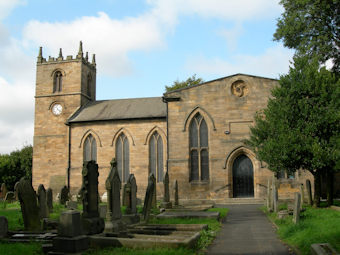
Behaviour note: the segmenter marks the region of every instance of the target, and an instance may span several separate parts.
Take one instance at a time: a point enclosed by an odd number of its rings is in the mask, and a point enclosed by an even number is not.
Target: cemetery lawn
[[[14,243],[0,242],[0,254],[9,255],[17,255],[21,254],[30,255],[43,255],[42,249],[41,247],[41,243],[31,243],[27,244],[21,243]]]
[[[261,208],[278,227],[277,233],[282,240],[290,246],[299,250],[304,255],[310,254],[310,246],[314,243],[329,243],[340,253],[340,212],[327,208],[314,208],[306,205],[306,211],[300,213],[300,222],[295,225],[292,221],[292,215],[280,220],[276,218],[277,213],[269,213],[265,207]]]

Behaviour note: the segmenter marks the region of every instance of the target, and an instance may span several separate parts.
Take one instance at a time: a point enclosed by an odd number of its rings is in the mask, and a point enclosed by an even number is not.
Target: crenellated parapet
[[[84,58],[84,55],[83,50],[82,41],[80,41],[79,48],[77,55],[74,57],[71,55],[66,56],[66,58],[64,58],[62,53],[62,49],[60,48],[58,57],[53,57],[49,56],[48,59],[44,58],[42,54],[42,47],[39,48],[39,54],[37,58],[37,65],[56,63],[75,62],[81,61],[88,66],[95,69],[96,67],[95,54],[92,54],[92,62],[89,61],[89,55],[87,51]]]

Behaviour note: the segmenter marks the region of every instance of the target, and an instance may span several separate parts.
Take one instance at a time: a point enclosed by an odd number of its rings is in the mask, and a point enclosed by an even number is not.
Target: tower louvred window
[[[62,87],[63,77],[62,73],[60,71],[56,71],[54,75],[53,89],[53,93],[60,92],[62,91]]]

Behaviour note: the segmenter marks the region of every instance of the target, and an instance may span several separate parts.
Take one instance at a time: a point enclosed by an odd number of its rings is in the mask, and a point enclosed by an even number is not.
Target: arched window
[[[87,93],[90,98],[91,96],[91,85],[92,79],[91,74],[88,74],[87,77]]]
[[[157,182],[162,182],[163,180],[163,142],[161,137],[156,130],[152,135],[150,139],[149,146],[149,169],[150,173],[149,174],[153,173],[156,178],[157,178]]]
[[[53,88],[53,93],[57,92],[61,92],[62,90],[62,83],[63,77],[61,72],[60,71],[56,71],[54,75]]]
[[[190,181],[198,181],[200,180],[205,181],[209,180],[209,159],[208,136],[208,128],[206,122],[203,117],[203,116],[197,113],[192,120],[189,127],[189,133],[190,167]]]
[[[119,175],[123,183],[127,182],[130,173],[129,168],[129,143],[128,139],[124,133],[123,133],[121,134],[120,134],[116,141],[116,155],[117,167]]]
[[[83,157],[84,161],[89,161],[93,160],[96,161],[97,159],[97,147],[95,138],[90,134],[89,134],[85,140],[83,148]]]

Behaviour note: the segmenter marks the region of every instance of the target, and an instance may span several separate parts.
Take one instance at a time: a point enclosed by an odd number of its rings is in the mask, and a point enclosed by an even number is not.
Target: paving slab
[[[223,223],[222,228],[212,245],[208,247],[206,254],[209,255],[218,255],[241,254],[245,255],[256,254],[266,254],[287,255],[292,254],[289,250],[278,238],[275,232],[275,229],[271,222],[267,219],[266,215],[259,209],[260,205],[220,205],[220,207],[226,207],[230,209],[225,222]]]

